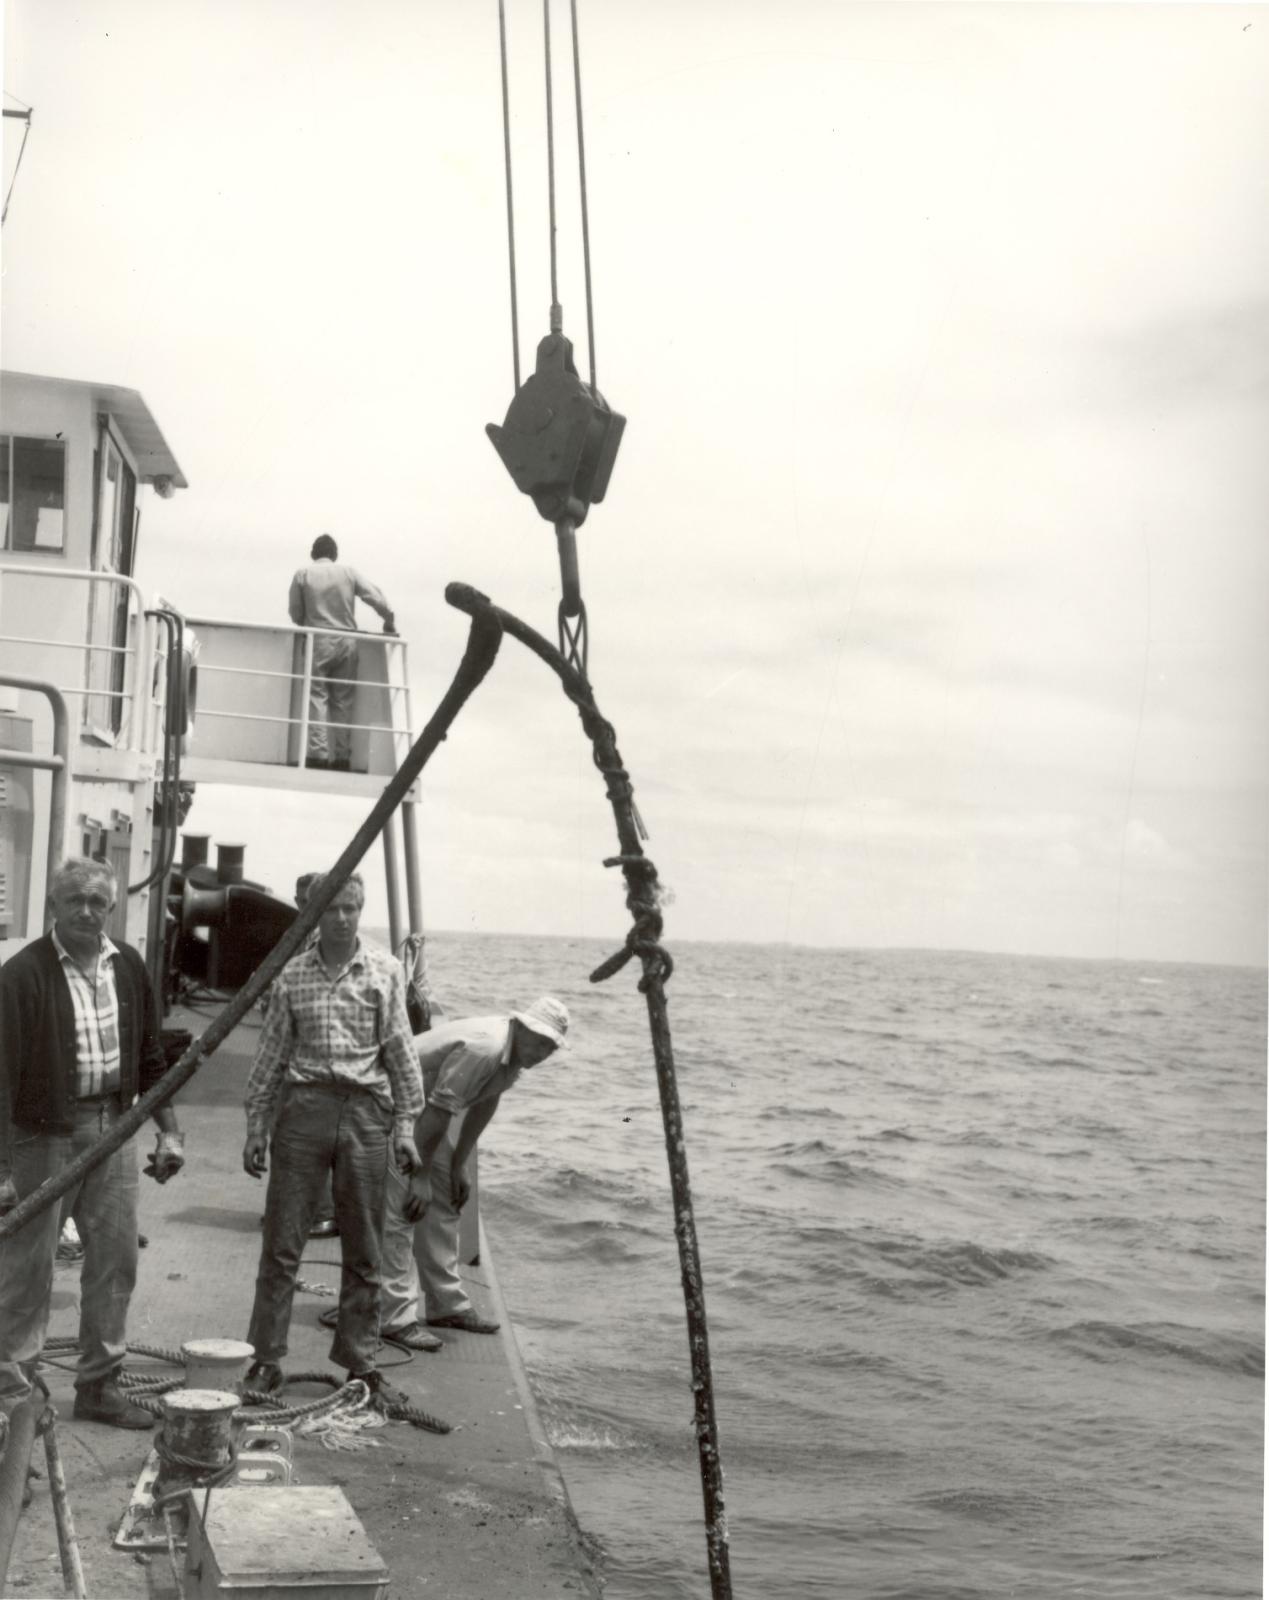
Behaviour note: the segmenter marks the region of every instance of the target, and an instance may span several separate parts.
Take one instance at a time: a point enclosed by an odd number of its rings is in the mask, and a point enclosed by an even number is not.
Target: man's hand
[[[10,1175],[0,1179],[0,1216],[5,1215],[17,1206],[19,1199],[15,1183]]]
[[[244,1145],[243,1166],[246,1173],[257,1180],[267,1171],[267,1137],[263,1134],[249,1134]]]
[[[454,1209],[461,1212],[470,1197],[471,1185],[466,1175],[464,1166],[456,1164],[451,1168],[450,1181],[450,1193],[451,1203]]]
[[[394,1138],[394,1157],[398,1171],[407,1176],[417,1170],[421,1163],[421,1158],[412,1134],[396,1134]]]
[[[430,1176],[419,1170],[415,1170],[410,1176],[407,1187],[408,1192],[402,1208],[408,1221],[418,1222],[424,1215],[431,1198]]]
[[[185,1165],[184,1148],[184,1136],[178,1132],[159,1131],[155,1151],[148,1157],[144,1172],[161,1185],[177,1174]]]

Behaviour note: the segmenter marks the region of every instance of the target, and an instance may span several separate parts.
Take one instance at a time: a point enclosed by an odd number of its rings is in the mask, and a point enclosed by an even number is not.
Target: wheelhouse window
[[[0,434],[0,518],[3,522],[3,546],[4,550],[62,552],[65,541],[65,507],[66,449],[64,441]]]

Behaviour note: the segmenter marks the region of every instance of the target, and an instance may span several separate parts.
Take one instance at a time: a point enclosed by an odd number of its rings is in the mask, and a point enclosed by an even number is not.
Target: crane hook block
[[[566,519],[580,527],[592,503],[603,501],[626,420],[611,410],[601,396],[579,378],[574,364],[571,341],[562,334],[551,333],[538,344],[535,372],[522,384],[511,401],[503,426],[488,424],[485,430],[519,490],[532,498],[541,516],[554,524]]]

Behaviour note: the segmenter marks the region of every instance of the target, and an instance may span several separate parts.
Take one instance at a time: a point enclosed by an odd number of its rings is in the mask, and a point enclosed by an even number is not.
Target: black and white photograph
[[[23,1600],[436,1600],[1254,1600],[1263,1594],[1269,816],[1269,8],[1219,0],[5,0],[0,265],[0,1594]]]

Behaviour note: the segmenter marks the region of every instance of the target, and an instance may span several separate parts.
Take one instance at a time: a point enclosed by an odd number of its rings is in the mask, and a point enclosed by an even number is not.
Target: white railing
[[[0,670],[42,677],[67,699],[80,705],[78,725],[97,740],[120,750],[147,751],[154,748],[159,700],[155,671],[155,637],[140,588],[133,579],[117,573],[78,569],[4,566],[0,568]],[[118,709],[118,729],[113,715],[95,717],[95,699]],[[99,627],[111,642],[91,636]],[[67,654],[80,663],[64,669]],[[126,644],[115,643],[121,625]],[[122,671],[116,672],[114,662],[122,662]]]
[[[353,771],[392,774],[412,741],[406,645],[398,636],[240,622],[222,618],[189,617],[185,626],[198,640],[196,720],[191,752],[198,758],[294,766],[302,765],[308,741],[315,640],[326,637],[356,640],[358,647],[358,673],[348,682],[354,696],[354,715],[346,725],[353,742]]]

